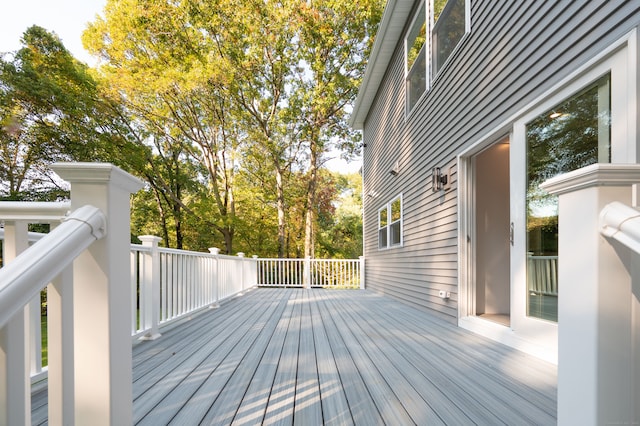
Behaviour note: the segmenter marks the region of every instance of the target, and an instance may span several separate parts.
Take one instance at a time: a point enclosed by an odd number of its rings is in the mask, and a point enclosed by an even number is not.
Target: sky
[[[74,57],[90,65],[95,65],[96,61],[82,47],[81,36],[88,23],[94,20],[97,14],[101,14],[108,0],[0,0],[0,52],[10,52],[18,50],[21,46],[20,39],[27,28],[33,25],[38,25],[57,34],[67,49],[72,53]],[[358,161],[347,163],[339,159],[337,152],[329,155],[335,158],[326,164],[330,170],[345,172],[357,172],[360,168],[362,162]]]
[[[32,25],[38,25],[57,34],[61,39],[66,48],[78,59],[90,65],[96,63],[82,47],[81,36],[88,22],[93,21],[96,15],[101,14],[107,0],[0,0],[0,52],[8,52],[18,50],[20,46],[20,39],[25,30]]]

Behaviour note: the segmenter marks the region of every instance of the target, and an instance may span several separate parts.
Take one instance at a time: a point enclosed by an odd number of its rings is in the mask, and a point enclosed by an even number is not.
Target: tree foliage
[[[8,54],[0,59],[0,196],[5,199],[49,199],[58,196],[60,191],[46,166],[52,162],[63,160],[86,160],[96,157],[96,145],[86,141],[100,139],[99,104],[96,99],[97,87],[85,66],[73,58],[56,36],[37,26],[33,26],[26,31],[21,41],[24,47],[12,55]]]
[[[61,141],[58,146],[43,145],[40,151],[63,158],[111,161],[148,181],[148,188],[133,197],[133,234],[159,234],[167,246],[201,250],[215,245],[227,252],[243,251],[267,256],[342,255],[361,251],[360,221],[339,206],[354,199],[345,196],[355,180],[329,174],[323,164],[336,151],[348,158],[359,151],[360,135],[348,128],[347,121],[382,12],[382,0],[351,2],[341,0],[295,1],[181,0],[169,3],[146,0],[108,0],[102,15],[90,23],[82,38],[86,47],[100,60],[96,69],[86,69],[68,54],[42,54],[46,60],[55,59],[62,65],[39,76],[33,88],[55,77],[60,100],[54,109],[41,111],[35,102],[31,109],[46,119],[61,110],[65,116],[55,121],[56,137],[31,138],[46,144]],[[19,53],[14,61],[3,62],[2,87],[3,138],[16,137],[14,120],[22,127],[37,120],[17,116],[13,104],[4,100],[16,98],[15,85],[7,76],[20,75],[26,60]],[[25,95],[46,100],[34,90],[25,90]],[[57,159],[35,155],[44,165]]]

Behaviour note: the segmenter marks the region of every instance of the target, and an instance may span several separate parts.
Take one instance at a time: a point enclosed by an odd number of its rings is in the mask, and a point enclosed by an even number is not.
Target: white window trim
[[[400,247],[403,247],[404,243],[404,210],[403,195],[401,194],[392,199],[378,210],[378,250],[382,251]],[[386,231],[387,243],[386,247],[380,247],[379,231],[383,229],[380,225],[380,212],[386,209],[387,213],[387,220]],[[400,221],[400,244],[391,244],[391,225]],[[400,217],[399,221],[391,221],[391,217],[392,204],[399,200],[400,202]]]

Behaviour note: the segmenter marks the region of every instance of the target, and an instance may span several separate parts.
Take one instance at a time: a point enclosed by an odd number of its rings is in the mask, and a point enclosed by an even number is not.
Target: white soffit
[[[375,40],[374,44],[363,79],[349,123],[354,129],[362,129],[366,118],[396,47],[401,37],[403,30],[413,6],[414,0],[388,0]]]

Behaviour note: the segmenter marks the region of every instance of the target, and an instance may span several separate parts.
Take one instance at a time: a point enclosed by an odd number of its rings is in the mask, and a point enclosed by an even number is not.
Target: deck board
[[[265,416],[266,409],[272,390],[278,367],[285,345],[285,340],[287,336],[290,325],[293,320],[294,310],[294,303],[289,303],[278,322],[276,329],[269,342],[263,357],[254,372],[253,376],[232,420],[232,424],[260,424]],[[291,302],[295,300],[292,294]]]
[[[162,336],[158,340],[136,343],[133,349],[134,420],[136,424],[292,425],[301,424],[375,425],[380,424],[541,424],[556,424],[556,366],[456,327],[429,314],[368,291],[283,289],[266,288],[253,290],[222,305],[161,329]],[[46,420],[46,392],[33,395],[33,424]]]
[[[313,324],[311,315],[310,306],[309,292],[304,291],[302,299],[300,301],[301,307],[299,345],[297,366],[296,389],[294,405],[294,425],[315,425],[323,423],[323,413],[320,395],[320,385],[318,371],[318,365],[325,361],[320,358],[316,357],[316,348],[314,340]]]
[[[301,327],[301,304],[297,302],[296,298],[290,299],[294,306],[294,310],[292,315],[284,342],[282,351],[279,357],[277,369],[267,402],[265,415],[263,419],[263,423],[269,425],[277,425],[292,424],[295,404],[296,384],[298,362],[299,340],[299,335]],[[300,297],[303,293],[299,293],[294,295]]]
[[[343,383],[332,351],[325,324],[320,314],[321,308],[318,307],[318,301],[314,300],[309,304],[310,314],[310,318],[312,322],[314,344],[317,360],[317,370],[320,394],[319,395],[322,408],[321,411],[324,423],[331,424],[349,425],[354,423],[348,405]]]

